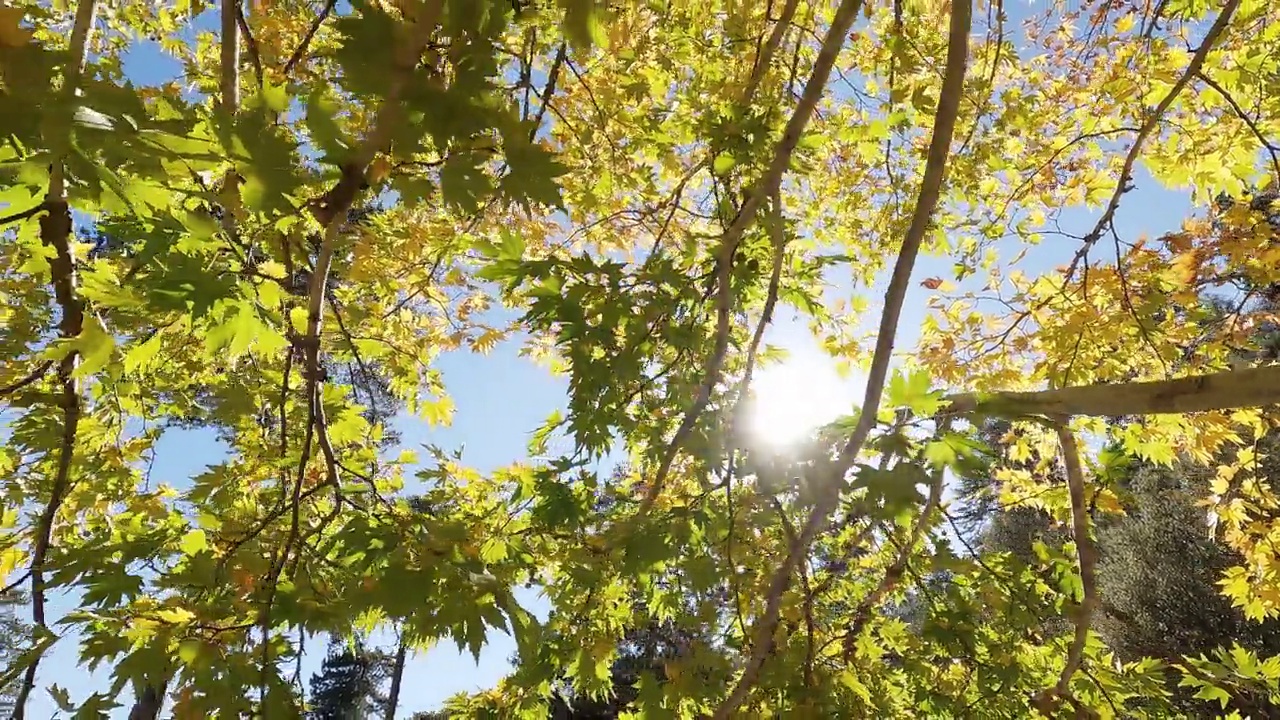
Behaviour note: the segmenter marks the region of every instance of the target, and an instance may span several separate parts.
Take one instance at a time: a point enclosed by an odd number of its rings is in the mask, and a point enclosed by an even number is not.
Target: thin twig
[[[746,365],[733,418],[735,424],[741,417],[742,409],[748,398],[757,356],[765,332],[771,321],[779,293],[782,270],[786,248],[786,232],[782,211],[780,191],[776,188],[771,194],[773,216],[770,223],[770,230],[774,255],[765,302],[761,312],[761,317],[749,344],[746,359]]]
[[[1082,245],[1073,258],[1065,273],[1066,278],[1072,277],[1079,263],[1090,247],[1100,239],[1105,229],[1113,220],[1123,195],[1130,190],[1135,166],[1145,142],[1155,130],[1165,114],[1192,78],[1198,75],[1208,54],[1228,24],[1241,0],[1227,0],[1220,14],[1209,30],[1200,46],[1194,54],[1187,68],[1153,110],[1148,113],[1125,157],[1116,187],[1101,216],[1091,230],[1083,238]]]
[[[861,600],[853,613],[846,637],[846,658],[851,654],[852,644],[860,634],[872,613],[882,600],[896,588],[906,570],[911,556],[932,520],[934,514],[941,503],[944,486],[944,471],[938,468],[933,475],[927,500],[909,534],[907,542],[898,548],[898,554],[885,572],[877,586]],[[950,426],[948,419],[944,418],[939,422],[937,432],[939,437],[946,433]]]
[[[650,485],[640,509],[640,514],[645,514],[660,494],[675,457],[710,401],[712,391],[719,380],[729,343],[733,296],[731,280],[734,256],[745,232],[754,220],[759,208],[779,185],[801,136],[825,90],[829,76],[849,30],[861,6],[861,0],[843,0],[833,19],[801,99],[794,111],[775,149],[773,158],[767,170],[747,196],[733,222],[723,235],[716,262],[716,305],[717,315],[714,347],[704,369],[704,378],[697,395],[665,450],[654,480]]]
[[[783,596],[790,584],[792,574],[813,541],[838,506],[843,477],[856,458],[874,426],[892,355],[897,327],[914,264],[940,196],[951,142],[962,97],[968,57],[968,39],[972,9],[971,0],[959,0],[952,5],[946,67],[925,168],[915,209],[889,284],[863,405],[857,426],[832,468],[818,499],[797,539],[772,577],[766,596],[766,611],[757,623],[751,656],[736,686],[713,715],[714,720],[727,720],[735,714],[756,683],[768,654],[770,643],[778,624]]]

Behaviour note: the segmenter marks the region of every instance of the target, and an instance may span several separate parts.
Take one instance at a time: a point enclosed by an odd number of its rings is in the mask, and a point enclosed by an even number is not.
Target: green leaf
[[[505,137],[503,150],[510,169],[500,181],[499,189],[508,197],[526,206],[537,205],[552,208],[563,209],[561,189],[556,180],[568,170],[556,161],[553,154],[539,145],[527,142],[524,138]]]
[[[925,499],[916,486],[931,482],[928,474],[918,465],[908,462],[899,462],[889,469],[883,470],[867,465],[860,465],[853,483],[854,488],[865,487],[868,491],[868,498],[885,509],[890,517],[896,515],[898,511],[921,503]]]
[[[207,549],[208,547],[208,541],[205,531],[201,529],[196,529],[188,532],[179,540],[179,548],[186,556],[193,556]]]
[[[274,84],[268,81],[263,84],[261,91],[261,96],[265,107],[277,113],[282,113],[287,110],[289,99],[285,84]]]
[[[733,156],[726,153],[721,153],[714,158],[713,165],[713,171],[717,174],[724,175],[738,163]]]
[[[104,328],[96,315],[88,314],[85,318],[84,326],[80,335],[74,340],[74,346],[79,352],[82,360],[75,373],[77,377],[88,377],[96,373],[106,366],[112,356],[115,346],[115,339]]]
[[[446,203],[465,213],[473,213],[479,209],[481,203],[492,190],[492,181],[486,172],[475,164],[474,158],[469,154],[450,154],[441,168],[440,177],[442,197]]]
[[[75,709],[70,699],[69,692],[65,689],[56,684],[48,687],[48,692],[53,699],[56,705],[64,712],[71,712]]]
[[[901,370],[895,371],[886,389],[886,400],[889,407],[896,408],[906,407],[918,416],[933,416],[942,405],[942,394],[938,392],[930,392],[930,380],[927,372],[922,369],[918,369],[905,376]]]
[[[603,46],[607,39],[603,25],[601,4],[594,0],[558,0],[564,10],[563,31],[577,49],[586,50],[594,46]]]
[[[200,654],[202,648],[202,644],[199,640],[193,639],[185,639],[179,644],[178,655],[183,664],[190,666],[195,664]]]
[[[1210,701],[1217,700],[1221,708],[1225,709],[1231,700],[1231,696],[1228,691],[1215,685],[1205,684],[1194,696],[1195,698]]]

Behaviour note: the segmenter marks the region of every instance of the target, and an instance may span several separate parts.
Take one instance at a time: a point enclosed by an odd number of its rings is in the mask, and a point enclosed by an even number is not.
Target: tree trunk
[[[407,652],[407,642],[402,630],[394,663],[391,680],[391,684],[386,707],[385,720],[395,720],[396,713]]]

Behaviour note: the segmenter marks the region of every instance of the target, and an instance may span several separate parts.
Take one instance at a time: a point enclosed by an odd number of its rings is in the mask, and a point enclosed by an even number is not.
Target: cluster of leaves
[[[306,636],[346,637],[392,624],[410,648],[447,638],[477,654],[492,630],[516,637],[516,668],[496,689],[450,702],[452,716],[545,717],[552,704],[648,717],[733,717],[759,712],[810,717],[1034,716],[1166,717],[1175,712],[1168,659],[1135,654],[1093,620],[1101,600],[1090,512],[1124,510],[1115,479],[1119,458],[1216,467],[1203,500],[1232,556],[1222,590],[1254,620],[1280,615],[1277,500],[1258,442],[1273,432],[1280,379],[1262,338],[1277,326],[1274,307],[1254,300],[1280,281],[1280,250],[1270,201],[1212,202],[1278,184],[1280,9],[1260,0],[1079,3],[1013,19],[997,3],[976,31],[973,3],[412,0],[311,3],[293,0],[18,2],[0,8],[0,395],[6,415],[0,458],[0,581],[29,584],[33,631],[4,678],[18,678],[16,719],[44,681],[41,660],[54,643],[77,643],[84,666],[110,666],[110,685],[89,695],[50,688],[60,706],[92,719],[135,696],[134,717],[155,718],[165,697],[178,717],[291,717],[308,712],[294,667]],[[445,449],[420,464],[389,425],[400,412],[447,423],[453,407],[434,361],[446,352],[489,351],[509,337],[569,382],[568,408],[535,433],[530,456],[482,474]],[[741,427],[754,369],[779,353],[763,336],[783,306],[807,317],[816,341],[843,366],[868,368],[863,405],[783,454],[752,444]],[[997,480],[1001,501],[1031,499],[1058,528],[1023,556],[953,551],[944,483],[950,474]],[[1192,188],[1206,214],[1155,241],[1121,237],[1115,214],[1134,182]],[[1268,696],[1276,664],[1244,644],[1181,665],[1200,700]],[[175,425],[216,435],[227,452],[192,478],[150,478],[159,439]],[[1059,222],[1081,209],[1098,215],[1061,269],[1033,259]],[[859,337],[865,296],[893,266],[874,350]],[[890,371],[905,302],[918,303],[920,332],[909,366]],[[147,84],[130,77],[134,51],[175,58],[182,76]],[[907,297],[918,256],[945,257],[933,298]],[[512,595],[518,586],[541,585],[553,608],[541,622]],[[602,474],[591,461],[613,452],[628,457],[625,469]],[[55,618],[45,598],[72,589],[74,608]],[[1241,289],[1215,311],[1200,300],[1205,290]],[[1000,439],[982,433],[990,415],[1014,422]],[[559,433],[573,451],[547,458]],[[423,494],[401,492],[415,469]]]

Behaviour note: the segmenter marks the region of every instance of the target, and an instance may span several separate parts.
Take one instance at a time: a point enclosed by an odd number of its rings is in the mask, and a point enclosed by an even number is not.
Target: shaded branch
[[[240,31],[243,35],[254,69],[257,86],[261,89],[264,84],[264,74],[259,47],[245,16],[244,13],[242,0],[236,0],[236,18]]]
[[[42,378],[52,365],[52,361],[44,361],[29,373],[25,376],[7,385],[0,386],[0,397],[10,395],[28,386]]]
[[[0,225],[2,225],[27,219],[34,216],[46,208],[43,202],[30,208],[4,216],[0,216]]]
[[[889,284],[863,405],[857,426],[832,467],[824,486],[819,488],[819,498],[795,542],[791,543],[786,557],[772,576],[767,594],[764,614],[757,623],[751,656],[738,683],[713,716],[717,720],[727,720],[734,715],[756,683],[768,654],[770,644],[779,621],[782,599],[797,565],[838,505],[843,476],[856,458],[874,426],[893,350],[896,331],[915,260],[938,203],[967,70],[968,42],[972,9],[971,0],[959,0],[953,4],[949,26],[946,67],[925,168],[915,209]],[[850,4],[855,15],[858,3],[846,3],[841,12]]]

